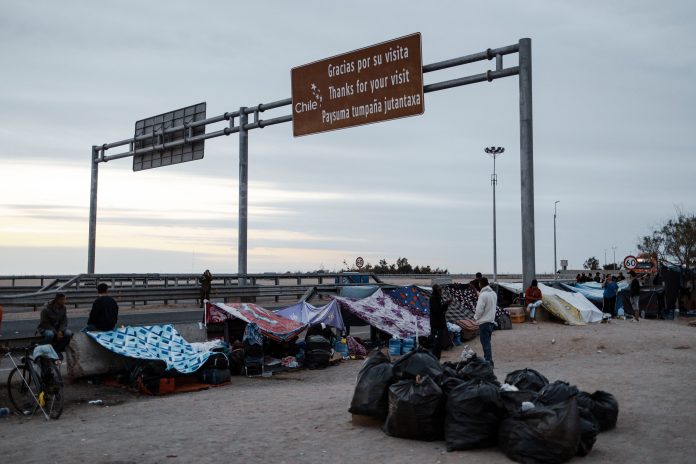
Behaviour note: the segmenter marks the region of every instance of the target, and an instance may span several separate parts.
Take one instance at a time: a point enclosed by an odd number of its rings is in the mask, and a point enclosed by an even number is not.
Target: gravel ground
[[[4,463],[88,462],[93,463],[175,463],[179,462],[310,463],[330,462],[421,463],[500,463],[509,461],[498,449],[447,453],[444,442],[419,442],[388,437],[376,426],[354,425],[347,410],[361,361],[351,361],[323,370],[286,373],[266,378],[233,378],[232,384],[199,392],[157,397],[148,397],[109,387],[83,384],[66,385],[67,405],[59,421],[45,422],[38,415],[30,419],[15,417],[0,418],[0,454]],[[574,327],[551,323],[514,325],[514,330],[494,333],[493,345],[496,373],[501,380],[512,370],[529,367],[539,370],[551,380],[563,379],[591,392],[599,388],[615,394],[621,407],[617,429],[601,434],[591,454],[585,458],[575,458],[573,462],[600,463],[680,463],[695,462],[687,437],[696,429],[696,408],[690,394],[696,381],[696,330],[683,322],[661,321],[616,321],[610,324]],[[444,360],[457,360],[459,348],[444,354]],[[106,407],[87,404],[90,399],[103,399]],[[0,405],[8,404],[5,390],[0,392]],[[477,339],[469,344],[474,350],[481,352]]]

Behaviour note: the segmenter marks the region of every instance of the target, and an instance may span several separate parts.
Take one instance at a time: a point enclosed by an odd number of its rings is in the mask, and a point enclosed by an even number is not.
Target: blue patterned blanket
[[[212,353],[208,351],[200,352],[189,343],[170,325],[157,325],[159,326],[125,327],[106,332],[85,332],[103,347],[115,353],[132,358],[147,360],[160,360],[166,363],[168,370],[175,370],[184,374],[193,373],[203,365]]]

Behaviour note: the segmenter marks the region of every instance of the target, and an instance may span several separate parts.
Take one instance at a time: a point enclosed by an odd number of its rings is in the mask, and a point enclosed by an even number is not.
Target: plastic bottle
[[[1,408],[0,409],[0,417],[5,417],[10,415],[10,411],[9,408],[3,407]]]
[[[388,351],[390,356],[400,356],[401,352],[402,345],[402,341],[395,337],[391,339],[390,338]]]
[[[347,359],[349,356],[349,352],[346,338],[342,337],[338,342],[336,345],[336,351],[341,355],[343,359]]]

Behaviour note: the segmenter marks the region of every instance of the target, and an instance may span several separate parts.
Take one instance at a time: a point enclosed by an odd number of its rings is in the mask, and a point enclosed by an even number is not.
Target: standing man
[[[440,360],[442,350],[446,345],[445,339],[448,335],[447,324],[445,315],[448,308],[447,302],[443,301],[442,292],[442,287],[438,285],[434,285],[432,289],[432,295],[429,301],[429,313],[431,333],[433,344],[432,353]]]
[[[632,269],[629,274],[631,279],[629,293],[630,300],[631,306],[633,310],[633,321],[637,323],[640,319],[639,301],[640,299],[640,283],[635,272]]]
[[[50,301],[42,311],[40,315],[40,322],[37,331],[44,338],[42,344],[51,344],[62,359],[62,354],[74,334],[67,328],[68,322],[65,304],[66,298],[63,293],[57,293],[53,300]]]
[[[483,276],[480,280],[481,290],[477,302],[474,319],[479,328],[480,334],[480,339],[484,353],[484,359],[490,363],[493,368],[494,365],[492,356],[491,341],[492,333],[496,325],[495,320],[497,301],[497,296],[490,286],[487,278]]]
[[[532,324],[536,324],[536,309],[540,307],[542,303],[542,292],[538,287],[538,283],[536,279],[533,279],[530,287],[527,288],[525,292],[525,302],[527,306]]]
[[[119,308],[117,302],[111,297],[107,295],[109,286],[105,283],[100,283],[97,287],[98,297],[93,303],[87,324],[86,331],[111,331],[116,327]]]
[[[212,279],[213,279],[212,275],[207,268],[204,273],[199,277],[199,281],[201,285],[200,294],[200,307],[203,308],[203,300],[209,300],[212,283]]]
[[[601,282],[601,277],[599,272],[596,272],[594,279],[594,282],[599,283]]]
[[[605,281],[602,285],[604,289],[603,296],[603,312],[608,313],[614,318],[616,317],[615,310],[616,298],[618,291],[618,285],[614,282],[611,274],[608,274]]]

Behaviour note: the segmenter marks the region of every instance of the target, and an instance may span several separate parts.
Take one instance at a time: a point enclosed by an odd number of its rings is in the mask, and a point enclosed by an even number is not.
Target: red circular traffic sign
[[[636,268],[638,263],[636,257],[634,256],[630,255],[625,258],[623,262],[624,266],[625,269],[632,270]]]

